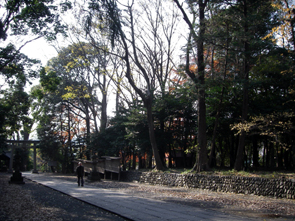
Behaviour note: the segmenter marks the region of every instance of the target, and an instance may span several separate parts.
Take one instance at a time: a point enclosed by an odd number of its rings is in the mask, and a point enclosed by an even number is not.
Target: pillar
[[[36,145],[34,142],[34,155],[33,159],[34,157],[34,162],[33,169],[32,173],[38,173],[37,166],[36,160],[37,162],[36,155]]]
[[[15,147],[13,142],[12,144],[11,153],[9,167],[9,172],[8,170],[9,173],[13,173],[13,165],[14,151]]]

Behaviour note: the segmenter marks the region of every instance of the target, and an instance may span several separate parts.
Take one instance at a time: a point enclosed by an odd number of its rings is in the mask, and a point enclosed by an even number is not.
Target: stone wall
[[[279,179],[272,179],[252,177],[230,176],[217,176],[209,175],[187,174],[163,173],[149,172],[130,171],[126,172],[122,172],[122,181],[137,182],[154,185],[164,185],[178,187],[197,188],[204,189],[208,189],[213,191],[222,192],[227,192],[247,194],[251,194],[281,198],[295,199],[295,180],[287,179],[283,178]]]

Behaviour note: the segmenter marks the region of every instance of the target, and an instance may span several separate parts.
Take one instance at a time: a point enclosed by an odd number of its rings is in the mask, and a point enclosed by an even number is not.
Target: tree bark
[[[254,168],[258,168],[260,166],[259,163],[259,159],[258,144],[258,139],[257,135],[254,135],[253,138],[253,143],[252,141],[253,145],[252,143],[253,147],[253,164]]]
[[[249,61],[250,57],[249,52],[249,44],[246,36],[245,36],[244,45],[244,76],[243,95],[242,116],[242,122],[246,122],[247,121],[248,109],[248,88],[249,74],[250,68]],[[244,153],[245,147],[246,131],[242,130],[239,140],[239,144],[238,148],[237,153],[234,169],[238,171],[242,170],[243,168]],[[247,15],[247,0],[243,0],[244,6],[244,17],[245,21],[244,28],[244,35],[248,35],[247,34],[248,30]]]
[[[186,69],[186,72],[191,79],[196,83],[196,87],[198,90],[198,148],[197,159],[195,164],[192,170],[201,171],[209,169],[208,161],[207,146],[207,141],[206,132],[207,128],[206,121],[206,115],[205,92],[205,75],[204,52],[204,46],[205,24],[205,8],[209,0],[198,0],[199,12],[199,18],[200,26],[199,31],[197,35],[194,29],[195,16],[193,19],[193,22],[190,21],[182,6],[180,4],[178,0],[174,0],[183,15],[183,18],[189,27],[190,31],[189,41],[188,41]],[[189,70],[189,59],[190,41],[191,37],[197,44],[197,59],[198,71],[197,76]]]
[[[147,117],[149,129],[149,135],[152,148],[154,157],[156,162],[156,168],[159,170],[163,170],[164,168],[162,163],[157,145],[154,128],[154,121],[152,113],[152,101],[151,99],[147,99],[145,104],[146,106],[147,113]]]
[[[68,105],[67,109],[68,107],[68,114],[67,112],[68,116],[68,148],[69,146],[68,150],[70,151],[70,155],[72,158],[72,152],[71,137],[71,123],[70,110],[70,106],[68,101],[67,107]],[[67,156],[66,157],[67,160],[66,165],[66,172],[70,172],[68,173],[72,172],[70,168],[69,167],[69,163],[70,163],[68,158],[68,154],[66,151]]]
[[[209,166],[208,165],[207,144],[206,131],[207,127],[206,122],[206,115],[205,92],[205,81],[204,74],[205,76],[204,51],[204,45],[205,23],[205,9],[206,3],[203,3],[203,0],[199,0],[199,18],[200,24],[199,33],[199,37],[197,41],[197,45],[198,67],[198,81],[200,85],[198,87],[199,91],[198,98],[198,106],[199,110],[198,119],[198,138],[199,156],[198,154],[199,159],[199,163],[197,167],[197,171],[208,170]]]
[[[155,136],[153,117],[152,111],[152,107],[153,95],[151,83],[146,70],[142,65],[138,58],[137,54],[138,50],[136,47],[135,41],[134,24],[132,12],[132,8],[129,7],[130,14],[131,32],[131,47],[133,51],[135,65],[139,68],[139,70],[143,75],[147,84],[147,93],[144,93],[141,89],[137,87],[132,75],[131,70],[130,58],[132,57],[130,54],[129,48],[126,41],[126,37],[121,27],[120,21],[113,17],[115,23],[117,21],[117,26],[122,43],[124,48],[125,54],[122,58],[126,63],[126,77],[128,81],[132,87],[141,98],[143,102],[146,109],[147,118],[149,130],[150,141],[152,149],[156,164],[156,167],[159,171],[164,169],[159,153]],[[112,16],[114,15],[109,15]]]
[[[107,125],[107,95],[105,91],[103,94],[101,110],[101,119],[100,132],[104,131],[106,129]]]
[[[212,139],[211,146],[211,150],[209,158],[209,167],[213,167],[216,166],[216,154],[215,152],[216,148],[215,139],[216,141],[217,130],[219,123],[219,119],[221,110],[221,106],[223,102],[223,98],[225,89],[225,86],[222,87],[221,97],[219,103],[217,107],[217,111],[215,119],[215,124],[214,126]],[[223,75],[223,79],[225,82],[227,69],[228,59],[229,41],[229,36],[227,36],[226,45],[225,59]],[[212,57],[211,68],[213,71],[214,67],[213,54],[212,52]],[[226,25],[227,29],[227,34],[229,33],[228,28],[228,24]],[[213,77],[213,72],[212,75]]]

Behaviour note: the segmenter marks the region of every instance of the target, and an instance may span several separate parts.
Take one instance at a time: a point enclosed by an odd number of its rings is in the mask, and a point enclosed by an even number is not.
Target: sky
[[[30,58],[32,58],[40,60],[42,64],[42,66],[46,66],[47,62],[52,58],[57,56],[58,55],[58,51],[44,39],[42,38],[39,39],[31,42],[27,44],[22,48],[21,52],[25,54]],[[114,96],[112,92],[109,93],[108,102],[109,100],[108,107],[108,111],[109,115],[113,115],[112,114],[115,109],[114,98]],[[57,39],[53,44],[58,47],[61,48],[62,46],[66,46],[71,43],[69,39],[65,39],[62,37],[58,37]],[[39,79],[35,79],[37,80],[33,81],[33,85],[27,87],[25,91],[30,91],[30,88],[35,85],[39,84]],[[62,18],[67,23],[71,23],[75,20],[73,19]],[[120,1],[126,3],[129,1],[127,0],[122,0]],[[186,27],[185,23],[182,28],[186,29]],[[68,16],[72,18],[72,15]]]
[[[57,56],[57,52],[53,46],[51,46],[42,38],[29,43],[22,48],[21,52],[27,55],[29,58],[41,60],[43,66],[45,66],[48,60],[56,56]]]
[[[41,61],[42,65],[42,66],[46,66],[47,62],[52,58],[57,56],[58,52],[55,47],[54,47],[43,38],[41,38],[28,43],[23,47],[22,46],[21,53],[26,54],[29,58],[33,59],[37,59]],[[27,40],[31,40],[35,36],[27,36],[21,39],[18,37],[13,37],[11,38],[11,42],[15,44],[17,47],[23,45]],[[111,92],[110,94],[108,108],[109,116],[113,112],[115,107],[113,93]],[[63,37],[59,37],[55,42],[53,42],[54,45],[59,47],[68,45],[69,41],[63,39]],[[27,87],[25,91],[29,92],[32,86],[39,84],[39,79],[37,79],[33,81],[33,85]],[[129,1],[127,0],[122,0],[120,1],[126,4]],[[36,134],[32,134],[33,138]],[[74,20],[70,19],[71,23]],[[5,44],[9,42],[4,42]],[[67,20],[68,22],[68,19],[64,19]]]
[[[27,44],[21,49],[21,53],[25,54],[26,55],[31,59],[36,59],[40,60],[43,67],[46,66],[47,62],[47,61],[56,56],[57,56],[58,53],[53,46],[46,42],[46,40],[42,38],[41,38]],[[31,86],[32,87],[39,84],[39,79],[40,78],[32,80],[31,78],[32,85],[28,84],[26,84],[25,91],[28,92],[31,90]]]

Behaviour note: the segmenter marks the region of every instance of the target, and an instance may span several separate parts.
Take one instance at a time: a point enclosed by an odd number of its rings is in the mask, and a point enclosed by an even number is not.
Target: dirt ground
[[[86,181],[86,185],[96,186],[100,188],[112,189],[114,191],[119,191],[127,193],[131,195],[162,200],[182,204],[203,208],[211,209],[233,214],[267,219],[276,218],[287,220],[295,220],[295,200],[283,199],[279,199],[268,197],[228,193],[219,193],[206,190],[150,185],[136,183],[112,181],[107,181],[103,180],[100,182],[92,182]],[[84,220],[123,220],[119,217],[108,213],[102,210],[97,209],[85,203],[80,206],[81,202],[58,192],[42,186],[30,181],[25,180],[26,184],[22,185],[8,185],[8,175],[4,176],[0,174],[0,190],[1,196],[11,195],[11,197],[4,197],[5,200],[0,200],[0,220],[75,220],[75,218],[84,216]],[[48,176],[54,176],[61,179],[65,179],[76,182],[76,177],[67,175],[55,174],[45,174]],[[14,219],[21,216],[16,214],[25,209],[27,217],[34,217],[34,219]],[[86,213],[77,214],[73,216],[71,210],[76,210],[78,203],[80,207]],[[19,207],[11,210],[6,209],[13,207],[21,201],[26,204],[17,206]],[[41,194],[46,195],[54,194],[45,200],[40,199]],[[77,205],[70,207],[62,207],[63,204],[72,205]],[[63,203],[58,204],[55,202],[63,200]],[[39,208],[32,211],[27,208]],[[108,215],[105,217],[97,218],[101,215]],[[35,192],[38,192],[39,197],[34,195]],[[2,218],[12,217],[12,219],[4,219]],[[20,194],[11,194],[16,191]],[[40,192],[34,190],[38,187]],[[70,215],[71,219],[66,218]],[[64,198],[60,198],[62,194]]]
[[[0,220],[3,221],[82,221],[95,221],[99,220],[108,221],[120,221],[127,220],[96,207],[88,204],[49,188],[25,179],[25,184],[8,184],[11,175],[6,173],[0,173]]]

